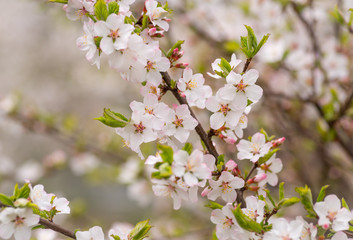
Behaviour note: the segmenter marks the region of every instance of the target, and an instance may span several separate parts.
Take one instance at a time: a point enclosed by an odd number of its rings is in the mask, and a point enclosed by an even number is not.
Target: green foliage
[[[160,153],[161,159],[162,157],[163,162],[165,162],[171,165],[173,162],[173,149],[169,146],[163,145],[159,145],[158,148],[161,152]]]
[[[109,14],[108,13],[107,5],[105,1],[103,0],[97,0],[97,1],[94,7],[94,12],[97,19],[100,20],[105,21],[107,18]]]
[[[182,149],[182,150],[186,151],[190,156],[193,150],[193,145],[192,144],[187,142]]]
[[[243,213],[240,207],[240,205],[239,204],[235,210],[233,210],[233,213],[239,225],[239,226],[248,231],[252,232],[261,233],[261,232],[263,229],[262,225],[251,219]]]
[[[279,185],[279,200],[282,201],[280,200],[284,199],[284,182],[281,182]]]
[[[253,30],[250,26],[245,25],[246,29],[247,29],[248,35],[247,37],[241,37],[241,49],[248,59],[252,59],[259,51],[269,38],[269,34],[264,35],[259,43],[258,44],[256,36]]]
[[[223,207],[224,206],[218,203],[213,201],[209,201],[209,203],[204,206],[207,207],[208,207],[212,209],[222,209]]]
[[[142,30],[148,28],[149,23],[149,19],[148,15],[144,15],[142,21]]]
[[[115,13],[113,14],[118,14],[119,12],[119,6],[117,2],[111,1],[113,2],[109,2],[108,5],[108,13],[109,15]]]
[[[232,53],[241,49],[240,43],[237,41],[228,41],[224,43],[224,46],[223,46],[226,51]]]
[[[344,198],[342,198],[342,206],[348,210],[350,211],[350,209]]]
[[[67,4],[68,2],[68,0],[47,0],[50,2],[56,3]]]
[[[13,201],[7,196],[1,193],[0,194],[0,202],[4,204],[9,206],[13,206]]]
[[[288,207],[293,205],[301,201],[301,199],[296,197],[291,197],[293,198],[285,198],[281,200],[278,204],[278,207]]]
[[[222,154],[223,155],[219,155],[217,161],[217,165],[216,163],[217,169],[218,171],[222,171],[224,164],[225,160],[224,159],[224,155]]]
[[[134,240],[141,240],[149,236],[147,235],[152,226],[149,224],[149,220],[144,220],[146,221],[142,221],[136,224],[135,226],[129,234],[129,239]]]
[[[316,217],[316,214],[313,208],[313,206],[312,195],[311,190],[306,184],[305,187],[298,187],[294,190],[300,195],[301,202],[308,213],[307,217],[314,218]]]
[[[346,23],[344,18],[342,14],[338,8],[337,4],[334,9],[334,11],[333,9],[330,13],[332,17],[333,17],[335,21],[342,25],[345,25]]]
[[[326,195],[326,190],[329,186],[330,185],[326,185],[322,187],[318,195],[316,202],[320,202],[323,201]]]
[[[277,148],[275,149],[274,149],[269,152],[264,156],[259,159],[258,161],[259,165],[266,163],[279,149]]]
[[[97,120],[110,127],[117,128],[121,128],[126,126],[129,121],[125,116],[119,113],[114,112],[109,109],[105,108],[104,109],[103,116],[94,119]]]

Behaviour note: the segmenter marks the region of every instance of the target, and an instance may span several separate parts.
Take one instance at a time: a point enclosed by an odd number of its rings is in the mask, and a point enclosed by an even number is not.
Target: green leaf
[[[6,205],[11,206],[13,206],[13,203],[9,197],[1,193],[0,194],[0,202],[1,202]]]
[[[316,202],[319,202],[323,201],[326,195],[326,190],[329,186],[330,185],[326,185],[322,187],[317,198]]]
[[[16,184],[14,188],[13,195],[14,199],[15,199],[19,198],[17,196],[19,195],[20,191],[19,186],[18,188],[18,184]]]
[[[160,155],[163,161],[164,162],[169,163],[167,164],[172,165],[173,161],[173,149],[169,146],[163,145],[159,145],[158,148],[161,152]]]
[[[301,202],[308,213],[307,217],[310,217],[315,218],[316,216],[316,214],[313,208],[313,206],[312,195],[311,190],[306,184],[305,187],[298,187],[294,190],[298,193],[299,193],[301,200]]]
[[[266,194],[267,192],[267,197],[270,201],[274,208],[275,206],[276,208],[276,204],[274,200],[273,199],[272,195],[271,195],[269,190],[267,189],[265,189]]]
[[[226,41],[228,42],[224,43],[224,49],[229,52],[232,53],[241,49],[241,44],[239,42],[235,41]]]
[[[281,182],[279,185],[279,200],[282,201],[280,200],[284,199],[284,182]]]
[[[279,207],[288,207],[293,205],[301,201],[301,199],[296,197],[291,197],[293,198],[286,198],[281,200],[278,204]]]
[[[339,10],[337,4],[332,12],[331,10],[331,14],[333,17],[339,24],[344,25],[346,24],[345,20],[342,14]]]
[[[110,127],[117,128],[121,128],[126,126],[129,121],[126,117],[119,113],[114,112],[109,109],[104,108],[103,117],[99,117],[94,119],[97,120]]]
[[[180,51],[182,47],[180,46],[186,41],[184,40],[181,40],[177,41],[167,53],[167,57],[170,58],[172,56],[174,49],[178,48],[179,52]]]
[[[144,220],[146,221],[142,221],[138,223],[137,223],[130,233],[129,232],[130,239],[135,240],[141,240],[147,237],[148,231],[150,230],[151,226],[150,224],[149,226],[149,220]]]
[[[193,150],[193,148],[192,144],[187,142],[182,149],[182,150],[186,151],[190,156]]]
[[[19,189],[19,190],[18,196],[15,197],[19,198],[25,198],[25,199],[29,197],[30,192],[29,183],[25,183],[21,189]]]
[[[218,203],[213,201],[209,201],[209,203],[204,206],[207,207],[208,207],[212,209],[222,209],[223,207],[224,206]]]
[[[228,75],[232,70],[230,63],[225,59],[223,58],[221,58],[221,62],[218,64],[219,66],[226,75]]]
[[[268,34],[264,35],[257,47],[254,53],[254,56],[259,52],[262,47],[267,41],[270,35],[271,34]]]
[[[115,13],[113,14],[118,14],[119,12],[119,4],[116,2],[112,1],[108,3],[108,15],[112,14]]]
[[[172,169],[172,167],[167,163],[162,163],[164,164],[160,165],[159,170],[160,174],[158,175],[162,178],[168,178],[173,174]]]
[[[261,232],[263,229],[261,225],[255,221],[254,221],[244,214],[240,208],[240,203],[234,211],[233,209],[233,213],[239,225],[239,226],[248,231],[252,232],[261,233]]]
[[[223,155],[219,155],[217,161],[217,165],[216,163],[217,169],[218,171],[222,171],[224,164],[225,159],[224,161],[224,155],[222,154]]]
[[[67,4],[68,2],[68,0],[47,0],[50,2],[59,3],[63,4]]]
[[[144,15],[142,21],[142,30],[148,28],[149,22],[149,16],[148,15]]]
[[[248,44],[248,50],[252,52],[257,49],[257,39],[255,34],[253,30],[250,26],[245,25],[246,28],[248,33],[248,38],[247,36]]]
[[[97,1],[94,7],[96,8],[94,10],[96,18],[99,20],[105,21],[106,20],[108,16],[108,12],[106,2],[103,0],[97,0]]]
[[[277,148],[273,150],[268,153],[264,156],[259,159],[258,161],[259,165],[266,163],[279,149]]]
[[[342,206],[348,210],[350,211],[350,209],[344,198],[342,198]]]

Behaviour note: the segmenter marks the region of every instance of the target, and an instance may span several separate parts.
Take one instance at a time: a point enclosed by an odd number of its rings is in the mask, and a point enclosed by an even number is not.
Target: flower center
[[[224,115],[225,117],[230,110],[231,110],[228,106],[228,104],[222,104],[220,109],[220,113],[221,111]]]
[[[173,122],[176,126],[177,127],[183,127],[183,119],[182,119],[177,116],[176,117],[176,118],[174,122]]]
[[[186,84],[187,86],[187,90],[192,90],[192,89],[197,87],[197,82],[193,79],[191,80]]]
[[[153,115],[154,111],[154,109],[152,108],[145,107],[145,113]]]
[[[251,145],[252,151],[250,151],[254,154],[259,154],[260,152],[260,146],[258,144],[252,143]]]
[[[115,40],[116,39],[119,37],[118,30],[119,29],[115,30],[111,30],[110,35],[111,38]]]
[[[24,223],[24,219],[26,218],[21,218],[20,216],[16,216],[16,219],[14,221],[15,225],[17,225],[18,226],[23,224]]]
[[[154,64],[155,66],[155,63],[150,61],[148,61],[146,67],[144,67],[148,70],[155,69]]]
[[[327,217],[332,223],[335,219],[337,214],[337,212],[330,212],[329,210]]]
[[[227,193],[231,191],[231,187],[227,184],[229,184],[229,182],[222,182],[222,186],[221,184],[222,189],[222,193]]]
[[[244,84],[242,79],[239,84],[238,82],[237,86],[236,84],[235,87],[237,88],[237,92],[242,91],[240,92],[245,92],[245,88],[249,85]]]
[[[228,228],[232,226],[233,224],[234,226],[233,220],[230,218],[226,217],[226,219],[225,219],[223,224],[223,228]]]
[[[141,133],[142,134],[145,128],[145,127],[142,123],[141,121],[139,124],[134,124],[135,129],[135,133]]]

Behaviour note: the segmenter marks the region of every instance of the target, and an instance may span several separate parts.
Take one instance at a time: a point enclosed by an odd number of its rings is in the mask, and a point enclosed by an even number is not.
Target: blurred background
[[[72,212],[69,219],[60,216],[57,220],[70,229],[83,228],[99,225],[107,229],[115,222],[128,222],[132,223],[149,218],[154,226],[153,239],[204,239],[212,234],[213,226],[209,220],[211,210],[203,207],[204,201],[197,205],[184,204],[181,210],[173,211],[170,199],[153,197],[147,171],[143,170],[143,163],[134,152],[125,147],[121,138],[111,129],[94,120],[107,107],[130,116],[129,103],[133,100],[141,101],[139,87],[125,81],[103,61],[100,70],[90,64],[76,46],[76,39],[83,34],[82,23],[68,20],[62,6],[42,0],[17,0],[0,2],[0,124],[0,192],[10,194],[16,182],[21,183],[28,179],[34,184],[43,184],[47,192],[52,192],[69,200]],[[282,159],[284,168],[280,174],[280,181],[285,181],[287,196],[296,196],[294,188],[307,184],[312,190],[315,198],[322,185],[330,185],[328,192],[345,198],[349,205],[353,200],[353,128],[352,29],[349,25],[351,2],[347,0],[300,0],[295,1],[245,0],[174,0],[168,1],[172,9],[170,30],[161,44],[166,51],[178,40],[186,40],[183,49],[185,53],[182,61],[190,64],[194,71],[203,73],[207,83],[216,89],[225,83],[210,78],[206,74],[215,58],[224,57],[229,60],[234,51],[242,61],[241,68],[247,58],[240,52],[239,38],[246,35],[244,24],[252,26],[259,38],[268,33],[272,34],[269,40],[250,65],[261,73],[258,83],[264,90],[264,96],[249,115],[249,127],[245,130],[244,139],[263,128],[271,135],[285,137],[286,141],[277,156]],[[225,144],[215,139],[219,151],[226,154],[228,159],[236,159],[235,146]],[[142,145],[144,156],[155,153],[156,143]],[[206,127],[210,112],[194,110]],[[143,6],[143,1],[136,1],[131,10],[137,17]],[[288,215],[293,216],[303,210],[300,205],[289,208]],[[176,80],[182,71],[174,71],[172,75]],[[241,163],[243,169],[251,169],[246,163]]]

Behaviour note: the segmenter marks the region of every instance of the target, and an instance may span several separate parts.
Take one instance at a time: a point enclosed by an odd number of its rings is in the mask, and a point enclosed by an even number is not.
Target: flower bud
[[[18,208],[21,207],[26,207],[29,202],[30,201],[24,198],[20,198],[18,199],[14,202],[14,206]]]
[[[226,170],[231,171],[237,167],[237,165],[233,160],[229,160],[226,164]]]
[[[204,197],[212,190],[211,187],[208,186],[202,191],[201,196]]]
[[[260,174],[259,174],[254,177],[254,182],[258,183],[266,179],[267,177],[268,176],[264,173]]]
[[[272,145],[272,148],[274,148],[278,147],[283,144],[284,140],[285,142],[285,137],[284,137],[271,141]]]
[[[184,69],[188,67],[190,65],[187,63],[179,63],[174,66],[176,68]]]

